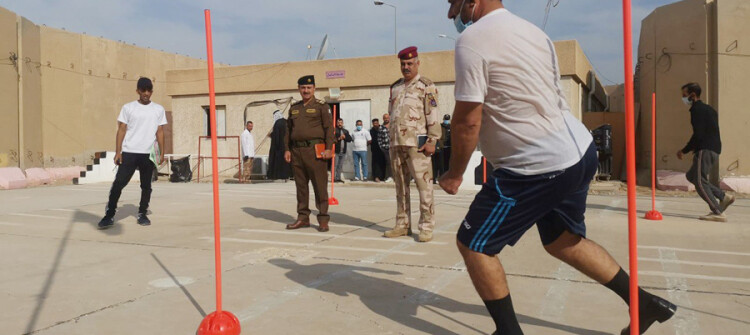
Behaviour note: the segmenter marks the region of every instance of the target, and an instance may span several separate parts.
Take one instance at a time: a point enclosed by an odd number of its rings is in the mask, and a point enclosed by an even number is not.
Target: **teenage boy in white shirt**
[[[114,159],[115,164],[119,166],[115,179],[111,188],[105,215],[98,224],[99,229],[107,229],[113,226],[118,201],[123,188],[128,184],[137,168],[140,173],[141,197],[138,212],[137,223],[145,227],[152,223],[146,215],[148,209],[152,191],[151,184],[153,174],[155,170],[155,164],[150,159],[150,154],[153,149],[154,142],[158,142],[160,154],[158,158],[159,163],[164,159],[164,134],[163,127],[167,122],[164,108],[151,100],[153,85],[150,79],[142,77],[137,81],[137,91],[139,99],[124,105],[118,117],[118,129],[116,137],[116,153]]]
[[[353,153],[355,176],[355,180],[360,180],[366,181],[368,178],[368,168],[367,153],[368,145],[371,143],[372,139],[369,131],[363,129],[363,122],[360,120],[356,120],[356,128],[354,132],[352,132],[353,146]],[[360,162],[362,166],[362,174],[360,174]]]
[[[255,148],[253,135],[251,133],[253,129],[253,121],[247,121],[246,128],[241,135],[241,147],[243,154],[242,173],[243,181],[248,183],[251,181],[251,177],[253,164],[253,160],[255,152]]]
[[[440,179],[440,186],[451,195],[457,193],[464,171],[479,140],[483,154],[495,169],[491,177],[476,196],[457,233],[457,243],[475,288],[484,302],[497,328],[496,334],[517,335],[522,332],[514,311],[503,267],[497,256],[506,245],[513,246],[530,227],[536,225],[545,249],[551,255],[572,266],[616,293],[629,305],[629,277],[604,248],[587,238],[584,217],[588,187],[597,169],[596,149],[591,136],[582,123],[573,117],[562,92],[558,62],[553,43],[541,29],[506,10],[501,0],[449,0],[448,18],[453,20],[460,35],[455,46],[455,94],[456,104],[452,122],[452,151],[449,171]],[[656,321],[663,322],[674,316],[676,306],[639,288],[639,329],[641,334]],[[629,334],[629,326],[622,333]]]

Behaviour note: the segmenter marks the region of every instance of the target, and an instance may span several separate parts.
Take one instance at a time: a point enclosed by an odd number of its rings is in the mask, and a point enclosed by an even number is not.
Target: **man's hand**
[[[291,163],[291,152],[289,151],[285,151],[284,156],[284,158],[287,163]]]
[[[684,159],[683,158],[683,154],[684,155],[682,151],[683,150],[679,150],[676,154],[677,158],[680,160]]]
[[[325,159],[331,159],[332,157],[331,151],[329,148],[321,153],[322,158]]]
[[[114,159],[114,164],[120,166],[118,165],[122,164],[122,154],[120,153],[116,153]]]
[[[433,155],[435,153],[436,149],[435,143],[430,143],[429,141],[423,145],[418,151],[423,153],[425,156],[429,157]]]
[[[463,176],[459,175],[455,175],[450,169],[449,171],[439,178],[439,184],[442,189],[447,193],[453,195],[457,194],[459,187],[463,180]]]
[[[164,161],[165,158],[163,157],[165,156],[164,152],[161,152],[159,157],[158,164],[159,165],[161,165]]]

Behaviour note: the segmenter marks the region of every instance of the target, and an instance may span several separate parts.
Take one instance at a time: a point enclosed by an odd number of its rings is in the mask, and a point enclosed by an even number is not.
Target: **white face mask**
[[[692,106],[692,102],[690,101],[689,97],[682,97],[682,100],[684,104],[688,106]]]

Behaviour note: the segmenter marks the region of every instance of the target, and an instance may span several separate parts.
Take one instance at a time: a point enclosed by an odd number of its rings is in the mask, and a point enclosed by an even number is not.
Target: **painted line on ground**
[[[333,239],[340,239],[363,240],[371,241],[388,242],[401,242],[401,241],[393,239],[382,237],[366,237],[352,236],[336,234],[311,233],[299,232],[294,232],[273,230],[251,229],[238,229],[242,232],[253,233],[264,233],[273,234],[288,235],[309,236],[313,236],[318,238]],[[448,243],[442,242],[433,241],[428,244],[444,245]]]
[[[0,222],[0,225],[9,226],[22,226],[22,224],[9,222]]]
[[[721,281],[749,283],[750,283],[750,278],[731,277],[699,275],[674,272],[654,271],[638,271],[639,275],[646,276],[655,276],[669,278],[673,278],[694,279],[698,280]]]
[[[416,292],[406,299],[413,303],[422,304],[427,302],[432,299],[436,299],[436,295],[442,290],[460,277],[465,277],[464,273],[456,271],[446,271],[426,286],[422,286],[423,290]],[[464,266],[464,262],[460,261],[451,267],[453,268],[459,268]]]
[[[746,256],[750,256],[750,253],[739,252],[727,251],[716,250],[700,249],[676,248],[671,247],[653,246],[643,245],[639,245],[638,248],[643,249],[661,250],[659,249],[685,252],[702,253],[716,254],[729,255]]]
[[[34,214],[20,213],[10,213],[6,215],[10,215],[19,216],[42,218],[60,220],[68,220],[71,218],[66,218],[53,216],[43,215]]]
[[[72,212],[76,212],[79,210],[74,209],[58,208],[56,209],[50,209],[48,210],[57,211]]]
[[[268,198],[281,199],[292,199],[296,197],[296,196],[292,194],[285,196],[272,195],[260,194],[243,194],[243,196],[248,197]],[[212,192],[196,192],[195,195],[210,196],[214,195],[213,194]]]
[[[302,243],[278,241],[262,240],[231,238],[221,238],[222,242],[234,242],[241,243],[262,244],[266,244],[284,246],[292,246],[305,247],[317,249],[347,250],[352,251],[375,252],[389,254],[387,253],[422,256],[427,254],[423,252],[395,251],[383,249],[369,248],[359,248],[353,247],[333,246],[321,245],[313,243]],[[200,240],[209,240],[213,241],[214,237],[201,237]]]
[[[701,334],[695,313],[691,310],[692,306],[688,291],[689,287],[685,278],[673,277],[665,277],[668,297],[671,302],[681,306],[688,307],[677,311],[679,312],[674,316],[675,321],[671,323],[675,330],[675,334]],[[674,250],[664,249],[659,249],[659,256],[663,270],[671,273],[678,272],[682,270],[678,259]]]
[[[687,265],[693,265],[715,267],[735,268],[740,269],[750,269],[750,266],[724,263],[703,262],[685,261],[680,260],[675,258],[671,259],[658,258],[660,259],[653,258],[639,257],[638,260],[641,261],[666,263],[682,264]],[[662,250],[669,250],[667,249],[660,249],[660,255],[662,252]],[[669,251],[674,252],[673,249]]]

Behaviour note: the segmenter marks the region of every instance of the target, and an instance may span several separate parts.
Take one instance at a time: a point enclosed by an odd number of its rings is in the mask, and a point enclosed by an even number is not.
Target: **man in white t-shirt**
[[[356,120],[356,129],[352,132],[351,136],[353,140],[353,144],[352,149],[353,155],[355,176],[354,180],[357,181],[361,180],[366,182],[368,178],[368,164],[367,155],[368,151],[367,149],[369,144],[371,144],[372,139],[369,131],[363,129],[363,122],[360,120]],[[360,174],[360,163],[362,167],[362,174]]]
[[[115,179],[111,188],[105,215],[98,224],[99,229],[108,229],[114,225],[114,217],[121,192],[131,179],[136,169],[140,172],[141,197],[138,211],[137,222],[144,227],[152,224],[146,215],[148,210],[152,190],[151,185],[152,177],[155,170],[155,162],[150,161],[150,153],[155,150],[154,145],[158,141],[158,148],[164,148],[164,136],[163,127],[167,122],[164,107],[150,100],[153,92],[153,85],[150,79],[142,77],[137,81],[137,91],[139,99],[124,105],[118,117],[118,129],[116,137],[116,153],[114,159],[115,164],[119,166]],[[163,149],[158,151],[158,163],[163,162],[164,154]]]
[[[254,140],[253,136],[251,132],[253,128],[253,121],[247,121],[246,128],[241,135],[241,146],[243,154],[243,169],[242,176],[244,182],[250,182],[255,151]]]
[[[448,18],[453,20],[460,34],[455,47],[455,92],[456,104],[451,125],[452,151],[449,171],[440,179],[440,186],[451,195],[456,193],[472,153],[479,142],[483,154],[496,169],[475,198],[457,233],[457,243],[475,287],[495,322],[498,334],[523,334],[516,318],[502,265],[496,256],[507,245],[514,245],[529,228],[536,224],[545,250],[553,256],[569,264],[613,291],[629,304],[629,278],[605,249],[585,238],[586,228],[584,221],[588,186],[597,169],[597,155],[590,133],[570,112],[561,88],[558,62],[553,43],[542,30],[506,10],[500,0],[450,0]],[[639,288],[640,332],[644,332],[655,321],[664,322],[674,314],[676,306]]]

